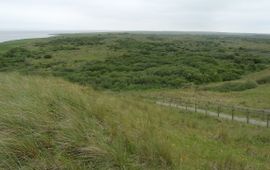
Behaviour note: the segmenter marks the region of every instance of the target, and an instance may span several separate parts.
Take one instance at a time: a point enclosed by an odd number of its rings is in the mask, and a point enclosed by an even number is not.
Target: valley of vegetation
[[[241,78],[241,76],[267,68],[270,63],[270,51],[269,46],[270,40],[270,36],[248,35],[228,35],[172,34],[158,34],[112,33],[94,34],[64,35],[46,39],[19,41],[15,43],[5,43],[0,46],[0,71],[16,71],[28,74],[43,74],[59,76],[71,81],[86,85],[90,85],[98,89],[125,90],[155,89],[166,88],[179,88],[189,86],[193,84],[198,85],[213,82],[217,82],[233,80]],[[247,86],[254,86],[253,82],[248,82]]]
[[[22,40],[0,43],[0,169],[83,169],[159,170],[169,169],[198,170],[270,170],[270,128],[262,127],[211,117],[200,114],[159,105],[145,97],[162,95],[173,98],[185,98],[186,100],[217,101],[224,104],[263,109],[270,109],[270,35],[201,33],[159,32],[130,32],[126,33],[107,33],[73,34],[58,35],[51,38]]]

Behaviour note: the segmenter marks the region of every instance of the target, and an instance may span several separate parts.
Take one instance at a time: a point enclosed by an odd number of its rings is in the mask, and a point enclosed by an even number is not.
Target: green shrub
[[[15,48],[13,48],[6,52],[3,56],[5,58],[11,60],[9,61],[19,62],[23,61],[28,58],[32,58],[36,57],[31,53],[32,52],[24,48],[18,47]]]
[[[51,59],[52,57],[52,55],[48,54],[44,55],[44,58],[47,59]]]

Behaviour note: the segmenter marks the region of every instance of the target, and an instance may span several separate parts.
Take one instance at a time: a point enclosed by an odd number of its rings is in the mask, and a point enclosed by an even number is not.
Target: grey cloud
[[[259,32],[270,33],[269,27],[270,19],[270,11],[269,13],[270,3],[268,0],[259,0],[257,1],[251,0],[159,0],[75,0],[12,0],[6,1],[0,0],[0,30],[14,29],[63,30],[168,30],[191,31],[212,31],[245,32]]]

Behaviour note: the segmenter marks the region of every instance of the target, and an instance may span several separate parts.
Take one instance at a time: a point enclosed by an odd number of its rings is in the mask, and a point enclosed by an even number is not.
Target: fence
[[[147,97],[153,99],[161,104],[173,107],[177,107],[181,109],[183,109],[187,111],[202,112],[206,115],[210,114],[211,116],[216,115],[216,116],[229,119],[242,122],[246,122],[248,124],[253,124],[257,125],[266,126],[268,129],[270,125],[270,110],[258,109],[251,108],[232,105],[227,105],[220,103],[217,102],[201,101],[195,99],[191,100],[189,100],[182,98],[171,98],[163,96],[158,96],[160,97]]]

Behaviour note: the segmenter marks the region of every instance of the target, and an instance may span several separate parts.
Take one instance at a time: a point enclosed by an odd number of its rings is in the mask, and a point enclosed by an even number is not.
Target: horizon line
[[[21,30],[11,29],[9,30],[0,30],[0,32],[53,32],[62,33],[60,32],[67,33],[75,33],[73,34],[80,33],[120,33],[126,33],[124,32],[130,33],[135,32],[139,32],[143,33],[144,32],[148,33],[155,32],[164,32],[187,33],[201,33],[208,34],[206,33],[219,34],[248,34],[253,35],[251,34],[262,35],[270,35],[270,33],[260,32],[247,32],[221,31],[208,31],[190,30],[191,31],[185,30],[101,30],[103,29],[97,30],[86,30],[88,29],[82,30],[75,30],[77,29],[72,30],[68,30],[62,29],[64,30],[57,29],[39,30],[29,29]]]

